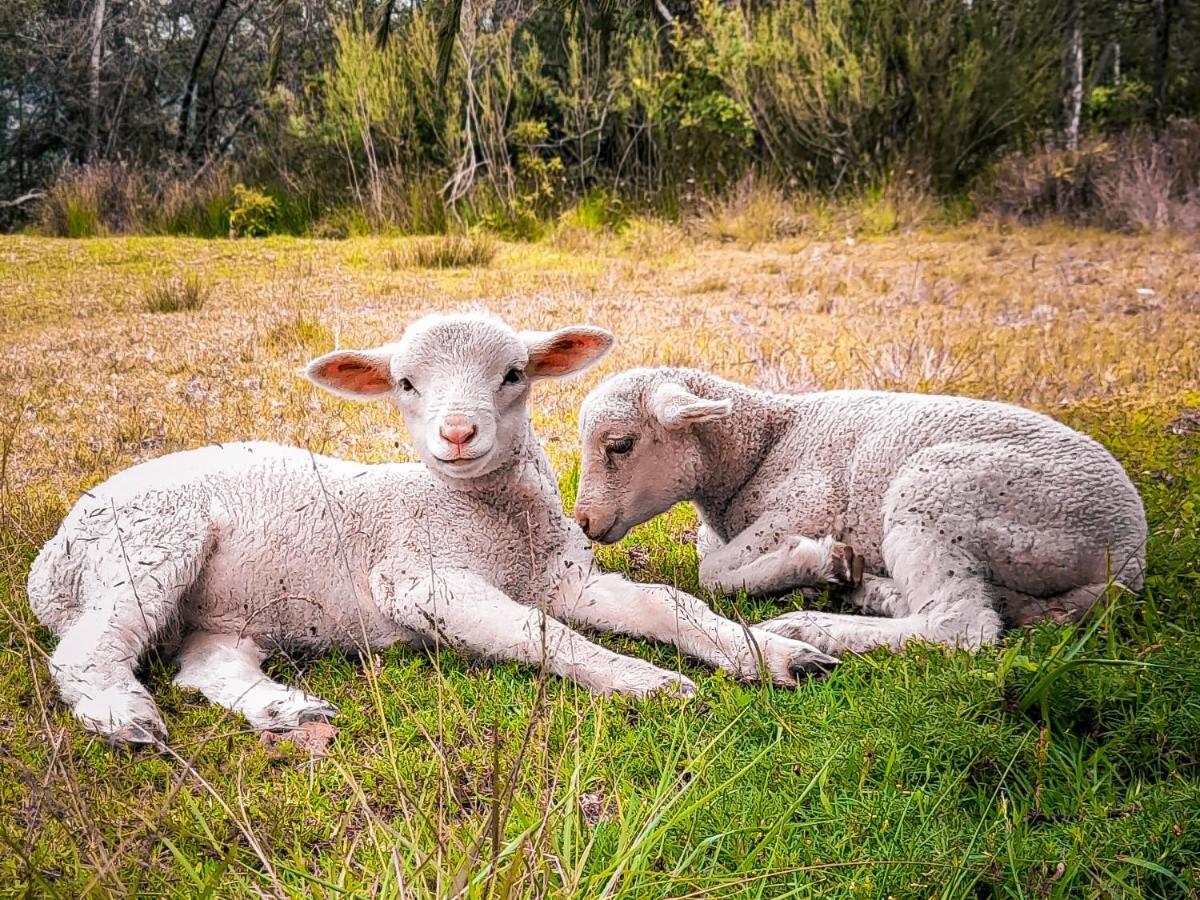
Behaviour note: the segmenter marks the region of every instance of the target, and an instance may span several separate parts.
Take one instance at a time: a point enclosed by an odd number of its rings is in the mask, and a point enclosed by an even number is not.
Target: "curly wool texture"
[[[1099,443],[1045,416],[1016,406],[959,397],[844,390],[793,396],[764,393],[689,369],[636,369],[614,376],[586,399],[582,414],[585,454],[578,507],[593,529],[608,525],[605,541],[684,498],[694,501],[704,525],[701,578],[709,586],[760,592],[784,590],[830,580],[832,539],[850,544],[871,573],[855,598],[866,608],[904,622],[798,613],[762,624],[830,651],[900,644],[914,636],[972,646],[996,638],[1002,618],[1017,625],[1048,616],[1074,616],[1092,604],[1111,577],[1134,591],[1141,587],[1147,529],[1141,500],[1121,466]],[[629,455],[615,457],[604,448],[625,432],[640,436]]]
[[[562,516],[556,483],[537,442],[528,441],[515,468],[500,476],[460,485],[433,476],[422,464],[359,464],[270,443],[239,443],[175,453],[127,469],[90,491],[71,511],[57,535],[43,549],[31,573],[30,603],[40,619],[60,635],[79,617],[86,599],[97,595],[141,597],[130,603],[123,628],[143,631],[161,620],[142,620],[160,594],[177,594],[183,602],[171,613],[184,628],[237,633],[273,649],[322,650],[334,646],[382,648],[414,636],[391,623],[373,601],[367,575],[386,561],[391,579],[422,579],[432,570],[471,569],[521,603],[548,594],[568,565],[590,565],[590,551],[582,535]]]

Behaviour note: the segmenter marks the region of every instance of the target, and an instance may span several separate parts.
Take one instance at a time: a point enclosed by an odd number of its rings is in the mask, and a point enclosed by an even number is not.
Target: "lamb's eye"
[[[405,377],[399,380],[398,384],[401,390],[407,393],[413,392],[415,389],[411,381]]]
[[[512,368],[508,370],[503,379],[503,384],[509,385],[518,383],[522,380],[523,372],[517,368]]]
[[[633,448],[635,441],[633,437],[624,437],[612,441],[606,445],[607,452],[611,455],[621,455],[629,453]]]

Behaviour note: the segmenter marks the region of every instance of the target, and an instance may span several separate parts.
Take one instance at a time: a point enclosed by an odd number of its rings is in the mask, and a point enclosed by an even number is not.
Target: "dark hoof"
[[[314,722],[320,722],[329,723],[337,715],[338,711],[336,707],[331,704],[327,704],[323,707],[310,709],[300,713],[298,720],[299,724]]]
[[[165,744],[167,734],[161,723],[149,721],[135,721],[121,727],[105,736],[106,741],[112,748],[128,748],[133,749],[149,746],[157,747]]]
[[[851,546],[837,541],[831,548],[832,566],[832,575],[835,582],[850,586],[857,586],[861,584],[865,567],[865,562],[863,557],[855,552]]]
[[[789,668],[790,674],[798,680],[809,678],[822,678],[828,675],[838,664],[838,660],[832,657],[826,657],[822,659],[808,659],[793,662]]]

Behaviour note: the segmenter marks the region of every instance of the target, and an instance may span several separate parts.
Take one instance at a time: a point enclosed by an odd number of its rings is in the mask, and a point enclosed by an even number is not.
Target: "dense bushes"
[[[109,143],[116,161],[71,162],[57,169],[37,214],[44,231],[68,236],[147,231],[215,236],[302,233],[335,238],[366,232],[442,233],[482,227],[518,239],[549,234],[566,210],[588,210],[591,197],[609,198],[624,214],[648,212],[674,219],[706,216],[715,232],[790,234],[823,220],[831,203],[849,203],[876,234],[925,216],[928,196],[1026,219],[1055,215],[1121,228],[1192,227],[1194,141],[1183,118],[1155,140],[1137,130],[1164,118],[1152,80],[1177,112],[1200,104],[1200,79],[1178,65],[1166,82],[1159,79],[1152,36],[1131,13],[1106,21],[1084,0],[1071,0],[1086,22],[1086,91],[1064,92],[1063,0],[818,0],[759,2],[668,0],[643,4],[532,4],[503,0],[459,4],[429,1],[400,5],[328,5],[313,26],[321,38],[294,57],[279,49],[287,19],[263,20],[269,47],[229,25],[228,46],[268,52],[266,85],[238,87],[242,113],[224,138],[214,122],[160,121],[174,148],[159,147],[141,130],[127,160],[117,140],[136,124],[112,110]],[[217,104],[223,55],[187,72],[197,103]],[[1079,150],[1062,126],[1068,96],[1074,96],[1085,137]],[[743,226],[782,204],[796,211],[760,228]],[[1178,50],[1192,19],[1179,15],[1174,42]],[[143,14],[124,7],[118,29]],[[916,214],[903,208],[914,196],[922,198]]]
[[[1200,122],[1176,121],[1159,137],[1136,132],[1108,139],[1096,138],[1085,142],[1078,150],[1071,151],[1049,144],[1024,152],[1015,152],[1001,160],[976,193],[980,208],[1004,218],[1014,218],[1027,222],[1051,218],[1124,230],[1148,230],[1168,228],[1184,231],[1200,231]]]

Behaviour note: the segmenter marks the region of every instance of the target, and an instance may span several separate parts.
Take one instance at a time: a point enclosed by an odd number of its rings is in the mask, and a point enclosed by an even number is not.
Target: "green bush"
[[[247,237],[264,237],[272,234],[279,210],[276,200],[268,195],[240,184],[234,185],[234,205],[229,214],[229,234],[230,238]]]
[[[1036,124],[1053,104],[1060,50],[1056,30],[1043,27],[1054,6],[1047,0],[1016,0],[1015,4],[964,4],[957,0],[894,0],[866,5],[848,0],[823,0],[811,8],[803,3],[732,5],[706,0],[698,6],[697,48],[687,55],[745,112],[778,174],[824,190],[878,183],[902,164],[932,177],[941,187],[953,187],[974,174],[996,148]]]

